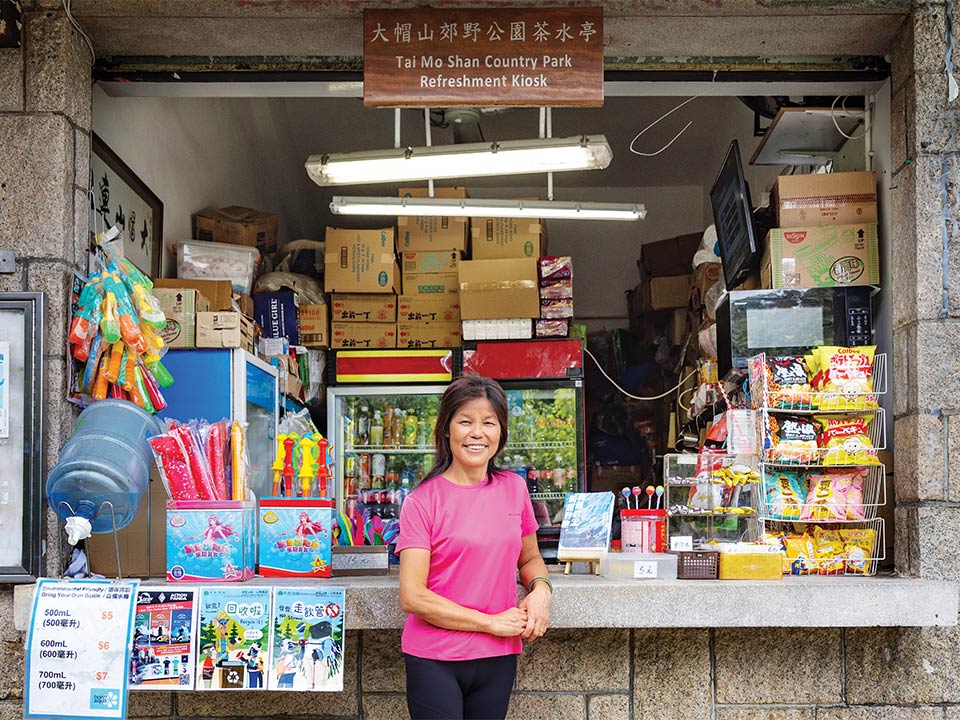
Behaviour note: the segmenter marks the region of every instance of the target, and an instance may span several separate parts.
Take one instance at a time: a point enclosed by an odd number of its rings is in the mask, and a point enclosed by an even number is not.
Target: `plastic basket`
[[[719,552],[713,551],[680,551],[678,555],[678,571],[677,578],[682,579],[717,579],[719,574]]]

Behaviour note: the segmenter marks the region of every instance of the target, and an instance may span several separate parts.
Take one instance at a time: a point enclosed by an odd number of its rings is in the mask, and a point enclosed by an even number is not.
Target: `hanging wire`
[[[96,55],[92,41],[73,16],[71,6],[72,0],[62,0],[64,9],[68,20],[82,37],[88,47],[92,57],[91,65],[94,65],[96,61]]]
[[[714,71],[711,81],[711,85],[700,93],[685,100],[668,111],[652,122],[643,129],[634,137],[629,146],[630,152],[643,157],[653,157],[665,151],[693,124],[691,120],[665,145],[655,152],[651,153],[647,153],[636,150],[634,146],[637,140],[649,130],[670,115],[694,100],[707,95],[713,89],[713,85],[716,81],[717,71]]]
[[[843,102],[841,105],[841,110],[846,113],[852,113],[853,111],[848,110],[845,106],[846,101],[849,96],[836,96],[831,106],[830,113],[831,119],[838,133],[849,140],[855,140],[863,138],[868,134],[869,130],[866,130],[859,135],[855,136],[848,135],[842,130],[837,122],[835,114],[835,108],[837,101],[843,98]],[[866,113],[866,109],[862,112]]]
[[[625,390],[614,381],[606,372],[592,353],[584,346],[584,353],[589,356],[606,379],[619,391],[628,398],[641,401],[651,401],[664,398],[676,391],[688,380],[692,377],[697,374],[697,370],[693,371],[685,377],[684,377],[672,388],[659,395],[649,397],[637,396],[630,393]]]

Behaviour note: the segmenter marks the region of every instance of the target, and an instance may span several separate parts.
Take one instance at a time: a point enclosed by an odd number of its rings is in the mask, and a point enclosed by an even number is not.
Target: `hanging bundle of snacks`
[[[185,424],[168,419],[167,432],[148,439],[169,498],[173,500],[246,500],[249,477],[249,463],[246,447],[246,423],[224,420],[215,423],[193,420]],[[231,480],[228,487],[228,476]]]
[[[820,416],[815,419],[822,428],[818,437],[818,446],[823,449],[822,464],[826,466],[880,465],[876,450],[869,435],[868,427],[874,416],[866,415],[864,416]]]
[[[876,346],[867,346],[850,348],[833,346],[815,347],[807,359],[814,389],[819,391],[819,410],[824,411],[848,411],[874,409],[878,407],[877,398],[872,394],[874,389],[873,368]]]
[[[811,464],[816,462],[818,457],[817,448],[818,428],[811,418],[800,416],[778,416],[770,415],[768,419],[768,432],[770,446],[767,450],[765,459],[769,462],[782,463]]]

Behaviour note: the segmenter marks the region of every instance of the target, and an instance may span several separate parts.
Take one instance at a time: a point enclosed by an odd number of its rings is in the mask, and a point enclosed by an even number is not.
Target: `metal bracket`
[[[11,250],[0,250],[0,273],[14,273],[16,269],[15,266],[15,253]]]

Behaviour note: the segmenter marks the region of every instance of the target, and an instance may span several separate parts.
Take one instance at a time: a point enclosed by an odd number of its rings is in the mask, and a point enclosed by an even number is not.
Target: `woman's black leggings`
[[[511,655],[460,661],[447,661],[426,659],[405,654],[406,680],[408,709],[412,720],[502,720],[506,715],[516,674],[517,656]]]

